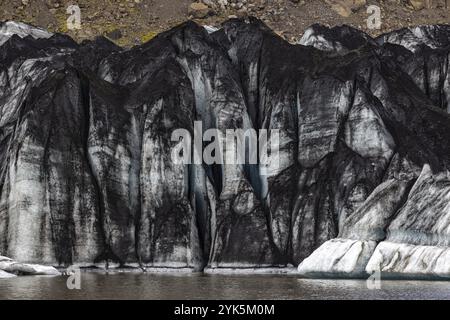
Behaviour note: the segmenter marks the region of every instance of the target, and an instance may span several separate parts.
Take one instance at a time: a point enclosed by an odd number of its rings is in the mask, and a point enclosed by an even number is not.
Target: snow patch
[[[33,37],[34,39],[45,38],[45,39],[50,38],[53,34],[43,29],[31,26],[23,23],[17,22],[8,21],[0,26],[0,45],[2,45],[10,38],[14,35],[17,35],[22,38],[29,36]]]

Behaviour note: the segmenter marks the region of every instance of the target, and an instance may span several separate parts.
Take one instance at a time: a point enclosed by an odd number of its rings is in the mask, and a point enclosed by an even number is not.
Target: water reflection
[[[66,284],[67,277],[48,277],[40,276],[5,279],[0,280],[0,299],[328,299],[450,299],[450,282],[414,281],[382,281],[381,290],[368,290],[365,280],[316,280],[302,279],[289,275],[214,275],[192,274],[154,274],[132,273],[102,274],[96,273],[81,273],[81,290],[68,290]]]

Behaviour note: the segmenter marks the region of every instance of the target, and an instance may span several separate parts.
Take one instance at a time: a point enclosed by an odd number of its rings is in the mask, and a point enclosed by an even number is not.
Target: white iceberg
[[[426,246],[421,246],[389,242],[381,242],[377,247],[367,265],[366,270],[370,274],[379,270],[381,278],[394,278],[435,279],[450,280],[450,247]]]
[[[0,279],[5,279],[12,278],[16,277],[16,275],[0,270]]]
[[[34,275],[60,275],[61,273],[55,268],[51,266],[45,266],[41,265],[33,264],[20,263],[12,260],[5,260],[0,262],[0,270],[9,273],[15,274]]]
[[[359,278],[367,276],[365,268],[371,256],[375,249],[376,245],[376,241],[365,241],[336,238],[326,242],[316,250],[298,266],[298,272],[303,276],[317,278],[341,277],[350,278]]]

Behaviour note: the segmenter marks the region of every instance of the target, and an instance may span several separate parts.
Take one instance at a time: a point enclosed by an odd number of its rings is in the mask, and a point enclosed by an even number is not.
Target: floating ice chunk
[[[326,242],[316,250],[297,267],[300,274],[306,277],[312,277],[316,278],[325,277],[334,277],[357,278],[368,276],[365,271],[365,267],[375,249],[376,245],[376,241],[363,241],[337,238]]]
[[[4,279],[17,277],[16,276],[16,275],[0,270],[0,279]]]
[[[60,275],[60,272],[55,268],[50,266],[46,266],[34,264],[29,264],[19,263],[12,260],[4,261],[0,262],[0,270],[6,272],[15,274],[38,275]]]

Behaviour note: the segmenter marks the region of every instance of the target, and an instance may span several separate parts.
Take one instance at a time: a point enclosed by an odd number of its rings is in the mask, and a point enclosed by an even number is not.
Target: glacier
[[[447,278],[450,274],[450,78],[449,74],[450,26],[440,25],[401,29],[375,38],[345,25],[331,28],[313,24],[296,45],[286,42],[256,18],[228,20],[219,29],[205,28],[190,21],[162,33],[148,42],[131,48],[122,48],[102,37],[77,43],[69,37],[16,22],[0,22],[0,253],[26,265],[41,264],[61,268],[73,265],[84,267],[137,267],[147,270],[188,270],[214,273],[224,271],[289,270],[298,265],[297,274],[308,277],[361,278],[379,270],[383,276],[395,278]],[[260,164],[178,164],[170,159],[179,142],[171,141],[171,133],[178,128],[194,133],[194,121],[202,121],[202,131],[217,129],[223,133],[228,129],[278,130],[280,134],[280,167],[266,171]]]

